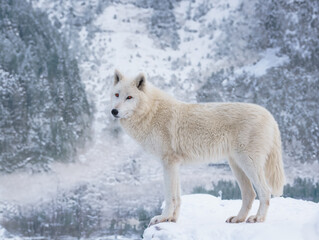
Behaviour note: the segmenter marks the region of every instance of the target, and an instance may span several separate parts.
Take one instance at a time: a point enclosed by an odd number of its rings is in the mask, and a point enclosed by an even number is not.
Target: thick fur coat
[[[114,82],[112,93],[112,113],[114,117],[119,118],[122,128],[147,151],[161,159],[164,171],[165,195],[165,207],[161,215],[155,217],[151,220],[150,225],[166,221],[177,221],[181,204],[180,197],[179,168],[181,164],[200,162],[216,162],[221,159],[227,159],[241,190],[242,200],[242,206],[238,214],[227,219],[228,223],[236,223],[245,221],[256,195],[253,186],[257,191],[260,201],[258,212],[248,218],[246,222],[261,222],[265,220],[270,201],[271,194],[278,196],[282,194],[285,179],[281,153],[281,142],[279,128],[273,116],[264,108],[255,104],[241,103],[214,103],[192,104],[182,102],[175,99],[146,81],[145,76],[141,74],[132,79],[125,78],[120,72],[115,71]]]

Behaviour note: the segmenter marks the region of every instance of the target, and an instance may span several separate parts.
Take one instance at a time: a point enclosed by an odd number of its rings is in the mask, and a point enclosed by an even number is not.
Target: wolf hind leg
[[[239,187],[241,191],[242,203],[241,209],[240,210],[236,216],[229,217],[226,221],[228,223],[238,223],[243,222],[245,221],[254,201],[256,194],[254,190],[251,182],[244,172],[237,164],[232,157],[229,160],[229,164],[236,179],[238,183]]]
[[[260,202],[258,211],[256,215],[250,216],[247,220],[248,223],[262,222],[265,221],[267,214],[270,202],[271,192],[266,180],[264,168],[264,165],[266,157],[265,156],[251,155],[244,153],[238,155],[238,158],[236,158],[238,164],[245,173],[250,180],[254,186],[257,192]]]

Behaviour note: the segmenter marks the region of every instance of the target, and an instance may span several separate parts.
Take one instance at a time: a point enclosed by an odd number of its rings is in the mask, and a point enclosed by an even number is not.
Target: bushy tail
[[[267,181],[271,188],[271,193],[275,196],[281,196],[283,193],[283,189],[285,182],[285,177],[282,158],[281,141],[281,139],[279,129],[277,125],[276,125],[275,129],[274,140],[274,144],[266,162],[265,169],[265,173]]]

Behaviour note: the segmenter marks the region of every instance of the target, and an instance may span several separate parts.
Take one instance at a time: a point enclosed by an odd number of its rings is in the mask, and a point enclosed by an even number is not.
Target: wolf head
[[[111,92],[111,101],[112,107],[111,114],[116,118],[128,118],[135,112],[138,107],[142,97],[143,97],[146,84],[146,80],[144,74],[140,74],[136,77],[132,79],[125,78],[118,70],[115,70],[114,77],[114,83],[113,88]]]

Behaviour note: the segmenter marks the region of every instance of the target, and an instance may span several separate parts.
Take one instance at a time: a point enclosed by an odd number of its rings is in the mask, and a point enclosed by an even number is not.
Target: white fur
[[[118,116],[123,129],[133,138],[140,143],[143,148],[161,159],[164,171],[165,195],[165,207],[161,215],[152,218],[150,225],[165,221],[177,221],[180,208],[180,187],[178,170],[181,164],[193,162],[215,162],[222,158],[227,158],[241,190],[242,198],[242,207],[237,215],[226,220],[227,222],[234,223],[245,221],[256,195],[252,185],[254,185],[260,200],[260,206],[257,214],[248,218],[246,222],[261,222],[265,220],[271,195],[281,195],[285,179],[281,154],[281,141],[278,126],[272,115],[264,108],[255,104],[239,103],[218,103],[190,104],[178,101],[149,83],[142,73],[134,79],[127,79],[117,71],[115,72],[114,87],[112,93],[112,108],[118,110]],[[127,96],[134,97],[128,101]],[[115,97],[115,93],[119,93],[119,97]]]

